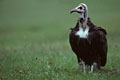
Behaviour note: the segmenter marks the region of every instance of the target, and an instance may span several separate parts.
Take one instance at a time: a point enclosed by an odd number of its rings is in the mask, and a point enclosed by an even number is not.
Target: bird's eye
[[[79,9],[82,9],[82,7],[79,7]]]

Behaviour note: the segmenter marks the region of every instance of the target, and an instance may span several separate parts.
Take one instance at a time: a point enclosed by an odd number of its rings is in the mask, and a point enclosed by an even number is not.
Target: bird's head
[[[87,20],[88,16],[88,9],[86,4],[82,3],[80,3],[77,7],[71,10],[70,13],[76,12],[80,14],[80,20],[85,21]]]

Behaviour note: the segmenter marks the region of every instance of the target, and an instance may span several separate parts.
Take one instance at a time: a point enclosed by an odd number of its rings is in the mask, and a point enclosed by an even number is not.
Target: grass
[[[0,76],[1,80],[74,80],[114,80],[118,80],[120,79],[119,75],[120,75],[120,41],[119,43],[120,37],[119,38],[120,31],[120,27],[119,29],[120,23],[119,24],[120,19],[119,0],[114,1],[110,0],[102,1],[104,0],[98,1],[95,0],[91,1],[81,1],[63,0],[59,1],[55,0],[47,1],[33,0],[35,1],[29,0],[16,0],[10,0],[12,1],[7,0],[5,1],[1,0],[0,3],[0,58]],[[81,70],[78,70],[78,68],[77,59],[75,55],[72,51],[70,47],[68,39],[69,37],[69,28],[75,25],[78,15],[78,14],[69,15],[69,11],[81,2],[85,2],[88,6],[89,10],[89,15],[94,23],[101,26],[107,30],[108,34],[107,36],[109,45],[107,62],[106,66],[102,68],[99,72],[95,72],[91,74],[87,73],[88,74],[82,74]],[[114,6],[112,5],[115,4]]]
[[[119,51],[120,53],[119,45],[112,45],[112,43],[109,47],[108,59],[107,64],[104,68],[101,69],[101,71],[90,74],[82,74],[80,70],[78,70],[77,60],[75,55],[72,52],[67,41],[61,41],[59,42],[57,41],[53,43],[44,43],[40,44],[26,43],[20,46],[10,47],[8,47],[1,49],[1,54],[2,52],[0,59],[1,64],[0,69],[0,76],[6,79],[16,80],[20,80],[24,79],[27,80],[55,80],[53,79],[65,80],[69,79],[70,80],[74,79],[77,80],[81,79],[96,80],[96,79],[100,80],[104,79],[105,80],[111,80],[116,79],[116,80],[120,79],[119,74],[120,76],[120,68],[119,70],[120,62],[119,60],[120,58]]]

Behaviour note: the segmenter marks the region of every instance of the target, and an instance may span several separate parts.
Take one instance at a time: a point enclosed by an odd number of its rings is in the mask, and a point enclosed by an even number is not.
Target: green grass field
[[[0,80],[120,80],[120,8],[119,10],[120,4],[119,6],[120,1],[118,0],[83,0],[48,0],[50,1],[44,0],[0,0]],[[108,34],[107,36],[108,40],[108,47],[109,45],[108,52],[107,63],[105,67],[104,67],[98,72],[82,74],[81,70],[79,70],[79,67],[77,63],[77,59],[75,55],[72,51],[69,44],[69,28],[75,25],[79,15],[78,14],[74,14],[70,15],[69,12],[72,9],[77,6],[80,2],[83,2],[87,4],[89,9],[89,15],[94,24],[101,26],[107,30]]]

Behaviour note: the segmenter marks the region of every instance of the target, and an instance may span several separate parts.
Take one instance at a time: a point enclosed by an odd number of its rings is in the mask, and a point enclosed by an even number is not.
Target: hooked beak
[[[73,12],[81,13],[78,9],[74,8],[76,9],[72,9],[70,12],[71,15]]]

